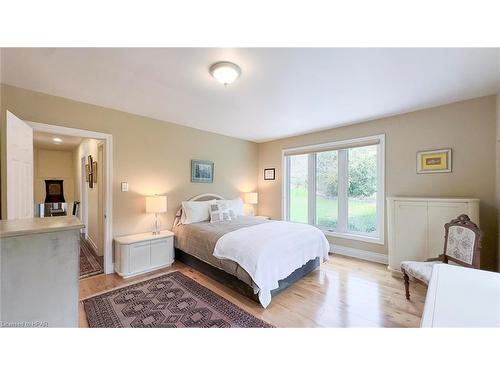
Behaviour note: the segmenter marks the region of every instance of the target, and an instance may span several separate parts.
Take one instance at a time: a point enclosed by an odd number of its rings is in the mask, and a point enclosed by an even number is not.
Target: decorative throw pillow
[[[210,204],[215,203],[215,199],[210,201],[182,201],[182,211],[181,224],[187,224],[200,222],[209,220],[210,218],[209,210]]]
[[[226,221],[230,221],[231,219],[229,207],[227,203],[211,203],[209,207],[210,209],[210,222],[213,223],[221,222]]]
[[[238,215],[239,216],[243,216],[244,215],[243,208],[244,204],[242,199],[240,198],[234,198],[236,199],[228,200],[220,200],[216,202],[219,203],[224,203],[228,206],[231,219],[236,219]]]

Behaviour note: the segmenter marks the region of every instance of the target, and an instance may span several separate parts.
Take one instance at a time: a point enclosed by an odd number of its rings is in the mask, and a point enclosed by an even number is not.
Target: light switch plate
[[[121,191],[123,192],[127,192],[128,190],[128,182],[121,182]]]

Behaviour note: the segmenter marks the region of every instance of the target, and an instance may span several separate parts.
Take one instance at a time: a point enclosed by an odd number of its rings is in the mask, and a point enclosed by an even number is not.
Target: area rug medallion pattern
[[[257,318],[181,273],[177,271],[165,275],[102,294],[83,301],[88,321],[90,327],[163,327],[167,328],[194,327],[212,327],[216,328],[237,327],[272,327],[271,325]]]
[[[91,247],[89,243],[82,237],[80,240],[80,279],[92,276],[103,273],[103,258],[96,255],[94,251]]]

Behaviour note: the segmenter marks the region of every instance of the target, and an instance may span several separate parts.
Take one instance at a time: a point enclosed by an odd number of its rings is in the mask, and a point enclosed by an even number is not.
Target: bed
[[[252,216],[239,216],[229,221],[214,223],[207,221],[181,224],[182,209],[177,212],[173,227],[175,235],[175,257],[180,261],[258,302],[264,307],[268,307],[272,297],[315,269],[327,258],[329,245],[323,233],[318,229],[310,225],[260,219]],[[190,199],[190,201],[202,201],[225,200],[222,196],[214,194],[203,194]]]

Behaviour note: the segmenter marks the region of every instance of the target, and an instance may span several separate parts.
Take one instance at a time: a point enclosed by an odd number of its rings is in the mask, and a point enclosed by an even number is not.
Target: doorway
[[[95,213],[97,222],[96,227],[97,227],[94,244],[96,248],[102,249],[104,272],[105,274],[113,273],[112,246],[112,189],[110,181],[112,181],[112,135],[108,134],[78,129],[32,122],[25,122],[32,127],[35,132],[49,133],[53,135],[79,137],[83,139],[93,139],[97,145],[93,157],[98,159],[94,166],[96,170],[95,175],[96,180],[95,189],[91,190],[96,197]],[[78,215],[82,222],[86,226],[83,236],[84,239],[89,239],[89,199],[89,189],[83,188],[89,186],[87,179],[88,167],[88,155],[80,155],[77,161],[79,173],[74,176],[80,180],[77,182],[80,192],[79,196],[80,202]]]

